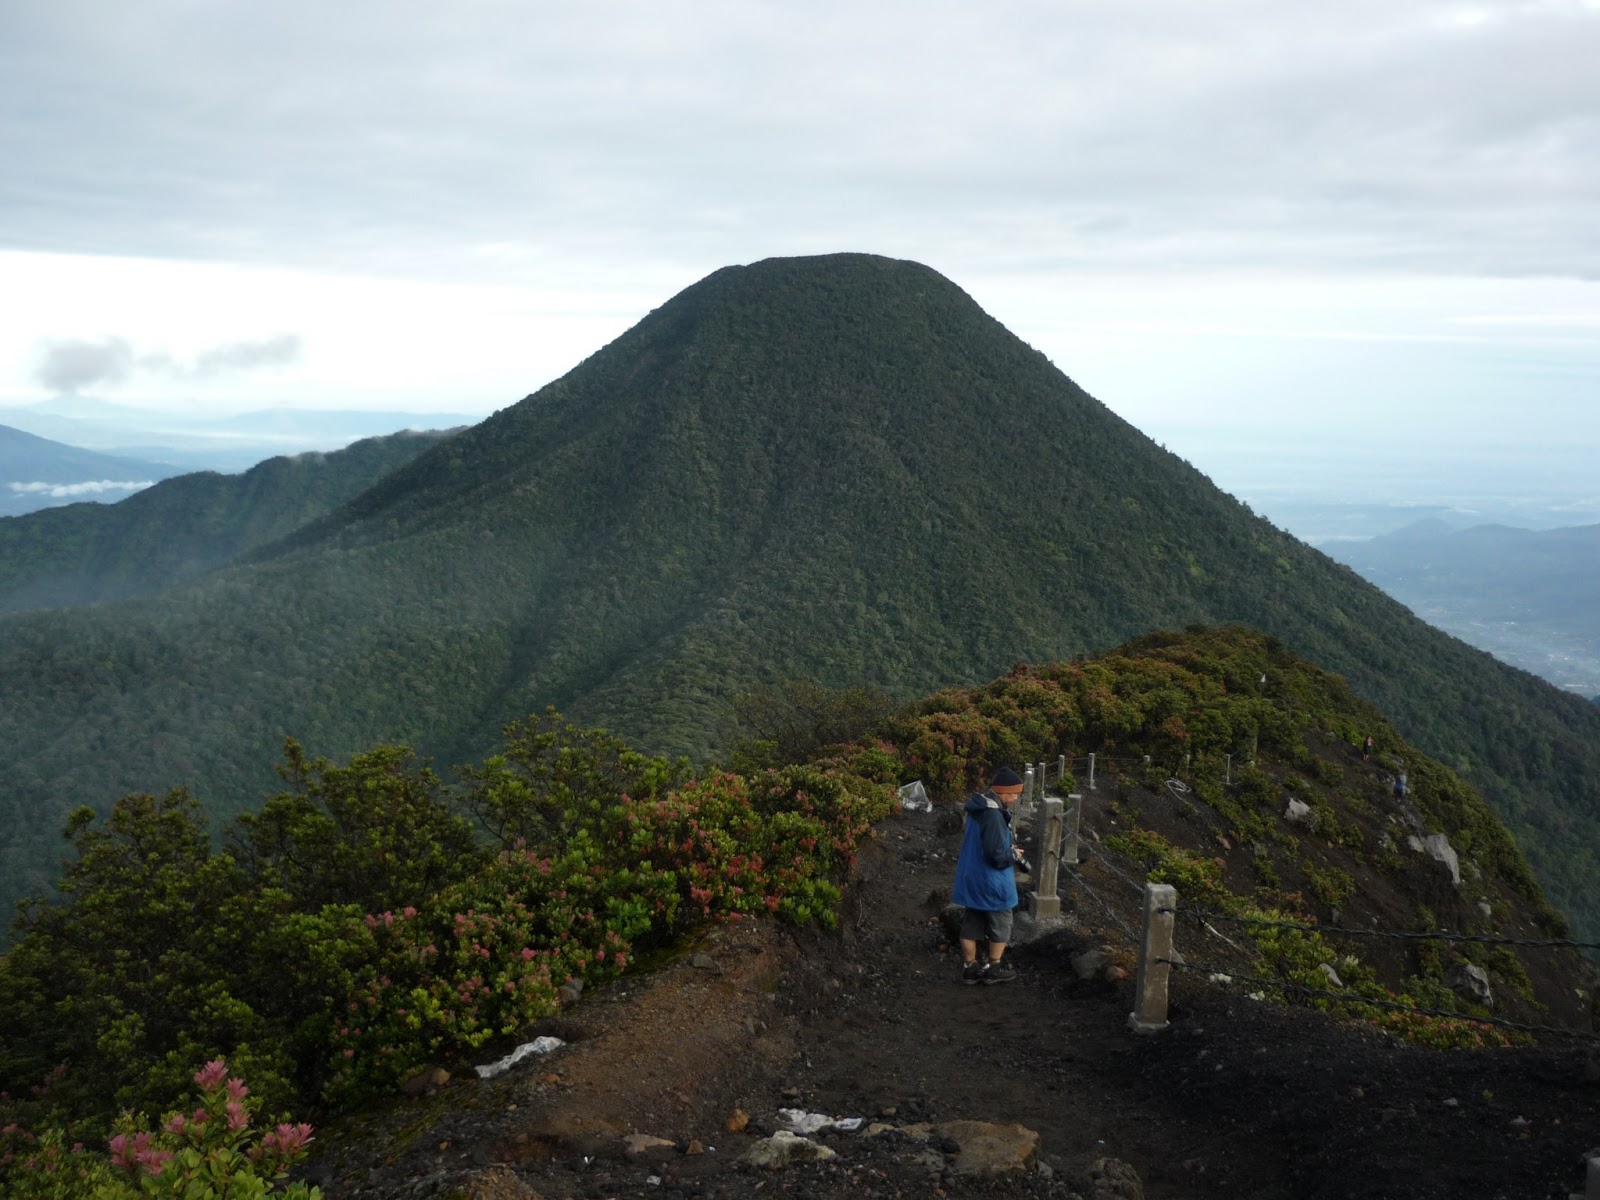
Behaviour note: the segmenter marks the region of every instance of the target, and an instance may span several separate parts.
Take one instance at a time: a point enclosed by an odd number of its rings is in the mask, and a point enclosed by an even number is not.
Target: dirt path
[[[1366,1027],[1252,1001],[1195,983],[1178,991],[1168,1032],[1141,1038],[1128,1033],[1129,985],[1079,981],[1069,960],[1077,950],[1127,941],[1099,906],[1067,891],[1068,925],[1012,950],[1019,978],[1003,986],[965,987],[938,923],[960,837],[938,814],[906,814],[887,821],[863,854],[836,934],[744,921],[725,926],[699,949],[649,979],[625,980],[548,1027],[576,1040],[545,1065],[492,1084],[450,1084],[420,1120],[413,1106],[378,1116],[369,1145],[383,1145],[406,1120],[408,1148],[379,1160],[358,1151],[322,1168],[330,1196],[464,1193],[481,1197],[986,1196],[1091,1196],[1093,1163],[1109,1156],[1134,1166],[1147,1197],[1318,1198],[1348,1200],[1564,1196],[1582,1185],[1581,1151],[1600,1142],[1600,1086],[1587,1080],[1582,1052],[1549,1048],[1451,1054],[1415,1049]],[[1040,1159],[1050,1170],[983,1182],[954,1176],[941,1150],[900,1135],[821,1134],[836,1159],[770,1172],[737,1161],[785,1106],[900,1125],[965,1119],[1021,1124],[1040,1133]],[[1092,861],[1084,876],[1133,923],[1134,896]],[[618,1149],[627,1133],[652,1134],[673,1143],[630,1159]],[[739,1134],[724,1125],[736,1108],[753,1119]]]

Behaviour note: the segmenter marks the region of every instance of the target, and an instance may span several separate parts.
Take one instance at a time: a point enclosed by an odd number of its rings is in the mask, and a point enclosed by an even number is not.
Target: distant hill
[[[0,423],[0,517],[13,516],[69,502],[75,499],[117,501],[156,481],[178,473],[180,469],[171,464],[100,453],[53,441]]]
[[[1273,527],[1104,407],[929,268],[862,254],[727,267],[681,293],[558,381],[418,457],[341,508],[239,563],[155,596],[68,612],[0,617],[1,876],[15,895],[53,877],[53,829],[71,805],[188,781],[218,814],[252,806],[272,783],[270,765],[285,732],[332,756],[393,737],[452,764],[481,756],[505,722],[551,703],[654,752],[708,753],[720,744],[730,696],[764,679],[809,676],[831,684],[870,682],[904,696],[993,676],[1017,660],[1066,660],[1152,629],[1225,622],[1256,626],[1348,681],[1392,716],[1404,736],[1478,784],[1518,836],[1553,900],[1600,933],[1600,907],[1586,897],[1600,860],[1600,711],[1431,628],[1352,572]]]
[[[1600,524],[1538,531],[1491,524],[1455,530],[1439,520],[1419,521],[1386,536],[1328,547],[1329,551],[1434,624],[1499,657],[1579,694],[1591,694],[1600,681]]]
[[[219,417],[189,412],[143,409],[86,396],[60,396],[29,406],[0,408],[0,423],[67,444],[126,457],[149,459],[169,464],[166,475],[195,470],[239,471],[274,456],[339,449],[355,440],[405,430],[449,430],[470,423],[471,419],[456,413],[271,408]]]
[[[61,608],[143,594],[201,574],[280,537],[334,509],[447,435],[408,432],[356,442],[343,450],[270,459],[240,475],[193,473],[170,478],[116,504],[76,504],[0,521],[0,612],[37,608]]]

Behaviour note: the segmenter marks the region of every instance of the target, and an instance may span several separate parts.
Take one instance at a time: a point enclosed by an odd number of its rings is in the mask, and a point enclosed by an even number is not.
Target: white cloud
[[[154,481],[123,481],[99,480],[67,484],[39,482],[11,482],[7,485],[14,495],[45,496],[54,499],[66,499],[89,496],[96,496],[113,492],[130,493],[152,486]]]

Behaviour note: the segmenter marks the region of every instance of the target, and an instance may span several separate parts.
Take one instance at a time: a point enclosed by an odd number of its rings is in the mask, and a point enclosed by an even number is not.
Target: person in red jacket
[[[1014,970],[1002,960],[1011,935],[1013,911],[1018,900],[1013,867],[1022,851],[1012,843],[1011,810],[1023,792],[1022,780],[1010,767],[997,770],[987,791],[970,795],[964,805],[964,838],[958,859],[952,901],[966,908],[959,933],[963,959],[963,982],[967,984],[996,984],[1014,979]],[[987,955],[980,960],[978,943],[986,943]]]

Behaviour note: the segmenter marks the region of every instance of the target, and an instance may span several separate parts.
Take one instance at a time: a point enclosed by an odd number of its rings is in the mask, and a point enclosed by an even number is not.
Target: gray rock
[[[835,1151],[828,1147],[785,1130],[779,1130],[770,1137],[756,1142],[745,1155],[745,1161],[756,1166],[776,1168],[792,1163],[827,1159],[835,1157]]]
[[[1283,815],[1284,819],[1292,824],[1301,825],[1309,825],[1312,817],[1312,809],[1309,805],[1293,797],[1289,797],[1286,810]]]
[[[623,1138],[626,1153],[631,1156],[639,1156],[653,1150],[663,1150],[673,1148],[675,1144],[670,1140],[650,1135],[634,1133]]]
[[[1406,841],[1407,848],[1415,853],[1421,853],[1425,850],[1423,840],[1418,836],[1413,834],[1407,836]]]
[[[1461,872],[1457,853],[1451,846],[1446,835],[1442,833],[1429,834],[1422,839],[1424,852],[1431,858],[1445,866],[1449,871],[1452,883],[1458,885],[1461,881]]]
[[[1124,1161],[1109,1157],[1096,1160],[1090,1167],[1088,1182],[1087,1200],[1144,1200],[1142,1182],[1136,1170]]]
[[[1019,1124],[1004,1125],[978,1121],[963,1120],[944,1123],[935,1127],[934,1133],[953,1142],[959,1148],[953,1170],[956,1175],[990,1177],[1030,1169],[1036,1161],[1040,1134]]]
[[[947,942],[953,945],[960,941],[960,926],[965,914],[965,907],[951,903],[945,906],[941,911],[939,919],[941,930]]]
[[[702,952],[694,954],[691,959],[691,964],[694,968],[704,970],[715,971],[718,969],[715,960],[709,955]]]
[[[1493,909],[1491,904],[1483,900],[1479,900],[1476,905],[1477,909],[1485,920],[1491,919],[1493,914]]]
[[[1323,973],[1331,987],[1335,989],[1342,989],[1344,986],[1340,978],[1332,964],[1327,963],[1319,964],[1319,970]]]
[[[1081,952],[1071,957],[1070,963],[1079,980],[1087,982],[1105,969],[1111,961],[1111,956],[1107,951],[1097,948]]]
[[[1474,963],[1458,962],[1447,969],[1443,978],[1443,983],[1464,1000],[1492,1009],[1494,1005],[1492,991],[1487,973]]]
[[[451,1079],[450,1072],[439,1066],[427,1066],[399,1084],[399,1091],[408,1096],[419,1096],[431,1094],[435,1090],[448,1084]]]

